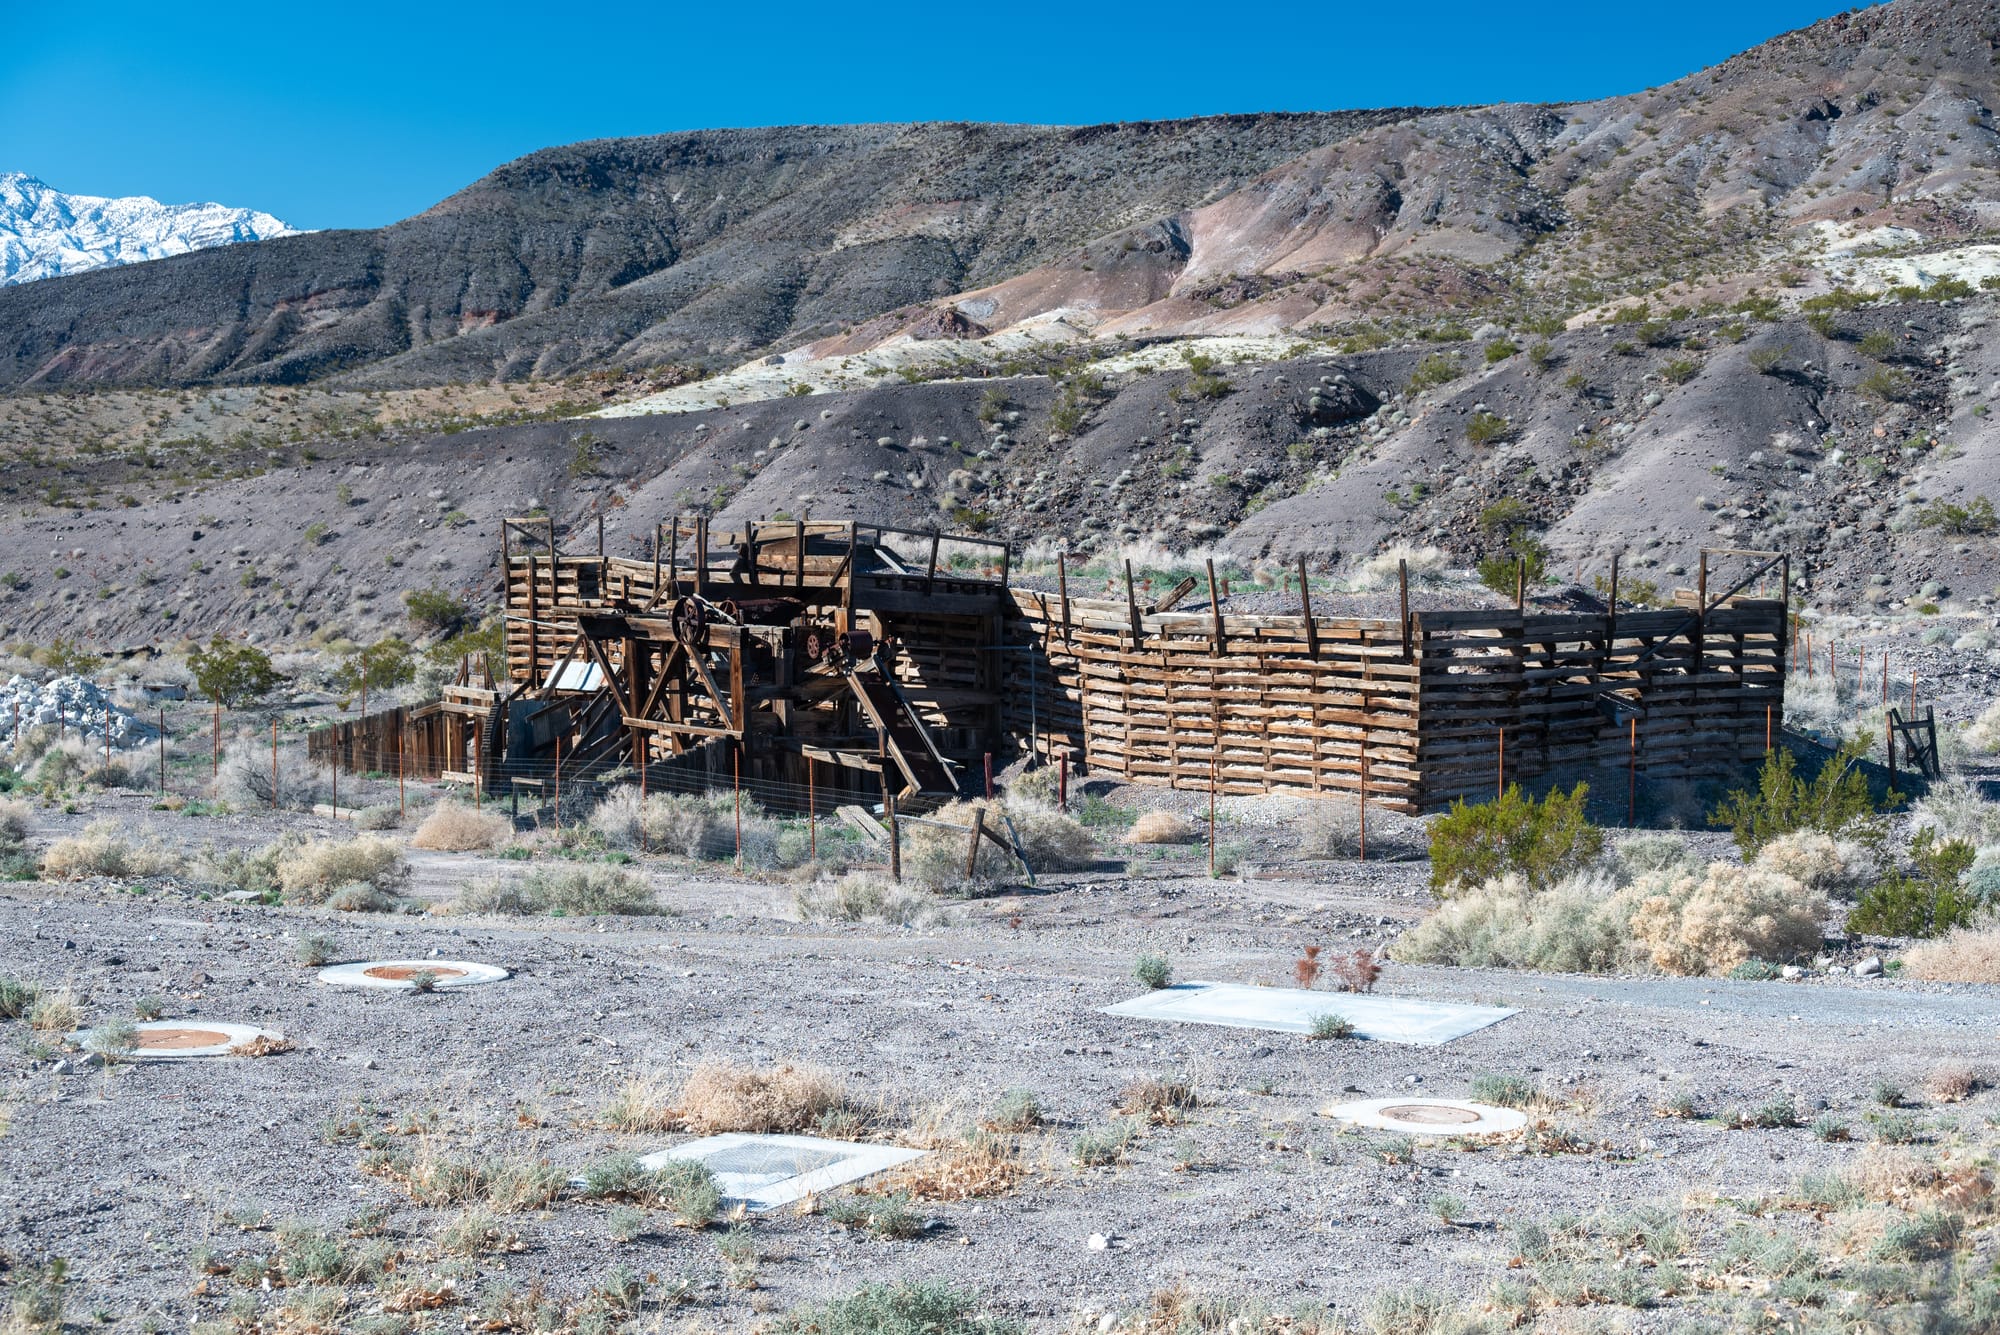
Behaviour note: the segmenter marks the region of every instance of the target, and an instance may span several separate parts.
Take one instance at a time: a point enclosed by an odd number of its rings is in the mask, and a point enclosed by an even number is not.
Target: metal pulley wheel
[[[708,616],[706,605],[698,598],[688,595],[677,600],[673,608],[672,617],[676,638],[684,645],[705,645]]]

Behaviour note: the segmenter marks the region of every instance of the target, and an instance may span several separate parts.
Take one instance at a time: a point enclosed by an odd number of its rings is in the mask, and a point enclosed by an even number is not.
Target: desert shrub
[[[810,1132],[826,1114],[847,1107],[846,1090],[836,1075],[823,1070],[789,1064],[758,1068],[709,1059],[696,1066],[683,1085],[677,1107],[678,1121],[691,1133],[707,1135],[733,1131],[762,1134]]]
[[[1669,831],[1633,835],[1620,839],[1613,848],[1612,861],[1622,882],[1628,882],[1649,873],[1673,869],[1685,870],[1698,869],[1703,864],[1684,836]]]
[[[873,871],[853,871],[837,879],[822,878],[795,888],[794,905],[804,922],[877,922],[898,926],[924,926],[943,919],[943,909],[933,898],[921,892],[910,890]]]
[[[1861,894],[1846,922],[1852,933],[1921,938],[1929,938],[1972,925],[1989,905],[1964,887],[1963,878],[1976,856],[1970,844],[1957,840],[1940,842],[1933,829],[1923,828],[1916,833],[1909,848],[1912,870],[1897,869]]]
[[[1072,817],[1056,811],[1029,808],[1006,810],[1005,814],[1011,821],[1022,852],[1030,867],[1037,872],[1074,870],[1090,866],[1098,857],[1096,842],[1090,831]]]
[[[1176,844],[1187,842],[1195,836],[1193,826],[1186,818],[1173,811],[1157,811],[1142,812],[1124,836],[1127,843],[1141,845]]]
[[[1575,874],[1539,890],[1519,874],[1508,874],[1454,895],[1390,946],[1391,957],[1402,962],[1534,969],[1563,972],[1604,972],[1618,967],[1631,953],[1628,910],[1616,897],[1616,886],[1602,874]]]
[[[1850,840],[1839,840],[1818,830],[1797,830],[1777,837],[1765,843],[1754,859],[1754,865],[1760,869],[1788,876],[1809,888],[1827,894],[1849,894],[1873,873],[1872,859],[1862,845]]]
[[[1013,1088],[1004,1092],[981,1124],[992,1132],[1017,1134],[1025,1133],[1041,1123],[1043,1112],[1038,1096],[1032,1091],[1024,1088]]]
[[[32,1007],[41,994],[41,988],[35,983],[0,974],[0,1020],[22,1019]]]
[[[606,796],[589,815],[589,825],[613,848],[648,850],[707,860],[733,860],[737,854],[738,809],[736,796],[732,792],[694,793],[653,793],[641,798],[636,787],[627,784]],[[745,867],[764,868],[793,864],[806,857],[805,847],[781,843],[781,825],[753,800],[741,801],[742,854]]]
[[[1859,764],[1866,746],[1844,748],[1824,763],[1810,781],[1799,776],[1792,752],[1779,746],[1767,754],[1756,791],[1733,790],[1710,819],[1714,825],[1730,827],[1743,857],[1752,858],[1772,839],[1801,830],[1812,830],[1838,838],[1845,836],[1870,849],[1878,849],[1887,835]]]
[[[1372,992],[1382,970],[1373,954],[1367,950],[1358,948],[1348,952],[1337,952],[1324,962],[1335,990],[1353,993]]]
[[[1399,544],[1388,548],[1364,561],[1357,570],[1355,580],[1356,587],[1365,590],[1376,590],[1396,587],[1399,579],[1399,563],[1406,563],[1409,580],[1412,584],[1433,585],[1443,581],[1447,572],[1447,561],[1443,550],[1433,546],[1417,548]]]
[[[2000,700],[1985,709],[1963,732],[1963,741],[1968,747],[1983,754],[2000,753]]]
[[[352,882],[335,888],[324,901],[328,908],[344,912],[394,912],[400,905],[395,896],[366,882]]]
[[[1136,959],[1133,971],[1134,980],[1151,990],[1161,990],[1171,985],[1172,971],[1169,960],[1163,955],[1152,953],[1143,953]]]
[[[0,798],[0,849],[16,847],[24,843],[32,826],[32,808],[29,803],[16,799]]]
[[[1300,823],[1298,854],[1302,858],[1325,859],[1342,859],[1355,856],[1359,852],[1361,823],[1359,805],[1335,798],[1315,802]]]
[[[352,823],[357,830],[365,832],[378,832],[398,828],[402,822],[402,813],[398,805],[385,803],[363,807],[354,812]]]
[[[218,635],[204,648],[197,647],[188,654],[187,664],[200,695],[231,709],[267,694],[285,678],[274,669],[269,655],[254,646],[230,641]]]
[[[309,905],[323,903],[336,888],[360,882],[385,890],[400,883],[409,871],[401,850],[391,841],[369,835],[343,841],[312,839],[298,843],[280,853],[274,869],[277,888],[289,902]]]
[[[1643,878],[1620,896],[1631,903],[1631,932],[1657,968],[1673,974],[1725,976],[1749,958],[1780,962],[1812,954],[1823,942],[1824,897],[1786,876],[1752,867],[1717,861],[1700,876],[1667,872]]]
[[[245,738],[231,744],[223,755],[214,783],[214,795],[238,808],[306,810],[327,798],[328,772],[312,764],[300,748],[280,745],[277,753],[276,784],[277,799],[274,805],[272,753],[267,742],[260,750],[254,739]]]
[[[1507,419],[1497,414],[1483,410],[1473,414],[1467,421],[1465,427],[1466,440],[1475,445],[1490,445],[1509,439],[1514,433],[1514,429]]]
[[[573,916],[621,914],[635,915],[654,912],[657,907],[652,889],[643,879],[617,867],[595,864],[574,864],[560,867],[537,868],[524,875],[477,880],[467,884],[453,905],[455,912],[482,914]]]
[[[770,1326],[771,1335],[1019,1335],[1023,1328],[1020,1323],[980,1313],[976,1296],[937,1281],[915,1281],[890,1284],[869,1283],[856,1292],[785,1313]]]
[[[1498,800],[1470,805],[1461,799],[1430,826],[1431,886],[1441,898],[1510,873],[1537,887],[1551,884],[1591,864],[1601,853],[1604,834],[1585,815],[1586,785],[1579,784],[1567,795],[1556,789],[1539,801],[1523,796],[1518,785],[1509,785]]]
[[[1987,984],[2000,983],[2000,929],[1960,927],[1933,939],[1914,943],[1902,956],[1904,975],[1919,980]]]
[[[1984,1083],[1978,1071],[1962,1063],[1952,1062],[1934,1068],[1925,1079],[1924,1090],[1927,1097],[1937,1103],[1951,1103],[1962,1102],[1980,1089]]]
[[[1928,792],[1911,807],[1913,830],[1930,829],[1942,841],[1963,840],[1976,848],[2000,842],[2000,805],[1984,800],[1973,785],[1961,779],[1947,779],[1932,784]]]
[[[64,837],[53,842],[43,855],[42,874],[46,879],[61,880],[91,877],[141,877],[177,874],[186,864],[181,854],[151,839],[133,841],[125,837],[125,825],[113,820],[93,821],[80,835]]]
[[[476,810],[458,802],[440,802],[417,828],[410,840],[411,846],[422,849],[450,851],[472,851],[490,849],[510,835],[512,828],[506,817],[498,813]]]

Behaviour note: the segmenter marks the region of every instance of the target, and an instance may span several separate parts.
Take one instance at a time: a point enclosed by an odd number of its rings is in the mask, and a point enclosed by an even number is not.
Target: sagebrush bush
[[[329,770],[310,762],[302,748],[281,744],[277,756],[276,779],[277,802],[273,802],[273,763],[268,743],[260,750],[254,739],[245,738],[233,743],[224,753],[212,787],[216,797],[235,807],[305,811],[328,798]]]
[[[400,848],[390,840],[366,835],[347,840],[309,839],[279,851],[274,868],[276,885],[288,902],[309,905],[324,903],[336,888],[360,882],[385,891],[401,883],[408,873],[408,866]]]
[[[1643,877],[1622,894],[1631,901],[1631,927],[1634,938],[1645,948],[1652,964],[1665,972],[1684,975],[1726,976],[1746,960],[1786,961],[1810,955],[1821,946],[1827,906],[1824,896],[1779,873],[1717,861],[1700,876],[1666,871]]]
[[[1299,857],[1316,859],[1343,859],[1355,856],[1360,850],[1361,815],[1358,803],[1350,804],[1340,797],[1315,801],[1299,825]]]
[[[353,813],[352,822],[356,830],[366,832],[379,832],[397,828],[402,824],[403,814],[397,805],[385,803],[361,807]]]
[[[1098,855],[1095,841],[1089,830],[1073,818],[1051,809],[1036,807],[1006,807],[999,803],[982,800],[950,803],[928,818],[960,829],[910,823],[902,827],[904,877],[932,889],[946,890],[1019,878],[1019,861],[990,839],[981,839],[971,878],[966,876],[966,863],[975,811],[984,813],[984,827],[1005,842],[1010,819],[1024,858],[1035,872],[1067,870],[1089,865]]]
[[[452,906],[456,912],[481,914],[581,916],[648,914],[657,911],[653,890],[643,878],[616,867],[592,863],[535,869],[524,875],[469,881]]]
[[[1698,869],[1703,862],[1683,834],[1670,832],[1651,832],[1619,838],[1613,849],[1611,860],[1622,884],[1649,873],[1671,869]]]
[[[1985,801],[1971,783],[1958,779],[1944,779],[1933,784],[1911,807],[1913,832],[1927,829],[1935,832],[1940,843],[1957,840],[1979,847],[2000,842],[2000,804]]]
[[[2000,753],[2000,700],[1985,709],[1963,732],[1963,742],[1968,748],[1984,754]]]
[[[461,803],[448,801],[437,804],[412,835],[410,841],[414,848],[443,851],[479,851],[493,848],[512,833],[511,822],[502,814],[474,809]]]
[[[1510,784],[1495,801],[1470,804],[1461,799],[1430,825],[1431,886],[1441,898],[1512,873],[1536,888],[1550,885],[1585,868],[1601,854],[1604,835],[1585,813],[1586,785],[1579,784],[1568,795],[1554,789],[1539,801],[1524,796],[1517,785]]]
[[[1616,885],[1603,874],[1581,873],[1564,878],[1546,889],[1537,889],[1524,877],[1512,873],[1454,895],[1390,946],[1391,957],[1402,962],[1452,964],[1469,967],[1506,967],[1562,972],[1601,972],[1616,969],[1631,955],[1630,912],[1616,897]]]
[[[877,922],[895,926],[929,925],[946,919],[944,909],[928,895],[902,887],[878,872],[854,871],[836,879],[824,877],[797,887],[794,892],[794,904],[804,922]]]
[[[1825,894],[1850,894],[1874,873],[1873,860],[1867,849],[1855,841],[1838,839],[1817,830],[1800,830],[1777,836],[1764,844],[1752,864],[1761,869],[1788,876],[1809,888]]]
[[[1441,582],[1447,573],[1447,563],[1444,551],[1434,546],[1418,548],[1405,545],[1394,545],[1362,562],[1354,577],[1354,585],[1360,590],[1376,590],[1396,587],[1399,579],[1399,562],[1406,562],[1408,578],[1412,584],[1432,585]]]
[[[589,824],[613,848],[651,851],[704,860],[733,860],[737,854],[738,809],[734,792],[686,793],[649,793],[642,800],[636,787],[628,784],[607,795],[590,813]],[[742,857],[746,868],[765,869],[804,862],[809,853],[797,840],[783,841],[784,826],[754,801],[745,797],[741,804]]]
[[[109,819],[92,822],[80,835],[64,837],[53,842],[42,856],[42,875],[47,879],[75,879],[87,877],[141,877],[178,874],[186,863],[181,854],[152,839],[132,840],[125,836],[125,825]]]

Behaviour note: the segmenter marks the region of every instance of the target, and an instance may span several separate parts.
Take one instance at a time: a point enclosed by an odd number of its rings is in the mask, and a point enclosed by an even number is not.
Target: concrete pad
[[[1135,1018],[1305,1034],[1310,1032],[1314,1018],[1327,1013],[1339,1014],[1354,1023],[1358,1038],[1418,1045],[1441,1045],[1517,1013],[1516,1009],[1424,1001],[1388,996],[1260,987],[1223,983],[1191,982],[1153,991],[1104,1009],[1102,1013]]]
[[[709,1167],[726,1201],[743,1203],[751,1213],[765,1212],[923,1157],[925,1151],[883,1145],[846,1142],[796,1135],[726,1133],[686,1143],[642,1158],[640,1164],[652,1171],[672,1160],[699,1160]]]
[[[163,1061],[226,1056],[236,1046],[261,1038],[280,1040],[282,1035],[250,1025],[194,1019],[143,1022],[136,1025],[138,1044],[123,1060]],[[69,1035],[69,1041],[86,1046],[93,1030],[81,1030]]]
[[[1393,1097],[1338,1104],[1322,1109],[1320,1115],[1359,1126],[1408,1134],[1445,1137],[1499,1135],[1522,1129],[1527,1123],[1527,1115],[1519,1110],[1461,1100],[1427,1098]]]
[[[401,990],[410,990],[414,985],[409,981],[416,973],[427,971],[435,975],[437,991],[475,986],[505,980],[511,976],[507,970],[489,964],[451,960],[386,960],[354,962],[322,969],[317,976],[320,982],[332,985]]]

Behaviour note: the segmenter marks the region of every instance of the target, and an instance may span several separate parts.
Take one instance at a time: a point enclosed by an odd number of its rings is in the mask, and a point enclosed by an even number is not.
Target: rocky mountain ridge
[[[0,286],[23,284],[101,268],[169,257],[214,247],[300,234],[266,212],[211,203],[169,205],[145,196],[111,198],[63,193],[24,172],[0,172]]]

